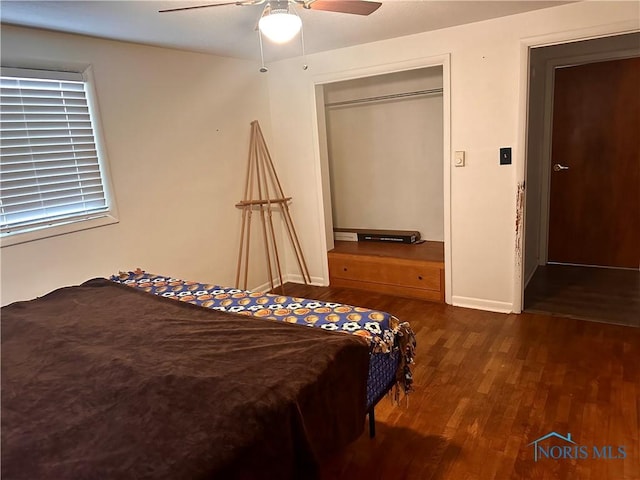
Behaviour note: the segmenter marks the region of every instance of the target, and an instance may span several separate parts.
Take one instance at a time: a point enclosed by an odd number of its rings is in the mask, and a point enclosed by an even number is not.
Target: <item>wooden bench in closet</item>
[[[398,244],[382,242],[362,242],[336,241],[334,249],[328,252],[330,282],[331,286],[352,288],[405,297],[434,301],[444,303],[444,242],[426,242],[418,244]]]

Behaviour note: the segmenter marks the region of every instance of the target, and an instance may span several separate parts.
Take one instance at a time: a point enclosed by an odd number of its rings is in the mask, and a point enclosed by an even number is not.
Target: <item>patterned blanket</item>
[[[402,322],[388,313],[355,306],[246,290],[183,280],[167,276],[153,274],[140,270],[113,275],[110,279],[115,282],[139,289],[160,296],[217,310],[267,319],[316,327],[332,331],[338,331],[361,336],[368,340],[371,353],[389,353],[398,348],[402,353],[397,375],[397,379],[407,393],[410,389],[412,381],[410,367],[413,362],[415,343],[415,337],[408,323]]]

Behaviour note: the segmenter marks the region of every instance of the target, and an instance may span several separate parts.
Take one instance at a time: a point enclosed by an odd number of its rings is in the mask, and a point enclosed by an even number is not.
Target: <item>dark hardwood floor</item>
[[[640,327],[640,271],[563,265],[539,266],[525,291],[525,312],[542,313],[573,318]]]
[[[286,294],[353,304],[387,311],[410,323],[417,335],[418,347],[414,369],[415,391],[409,396],[408,403],[396,407],[385,397],[376,408],[377,436],[371,440],[366,433],[323,466],[322,478],[326,480],[475,479],[578,479],[583,480],[640,479],[640,329],[536,314],[507,315],[460,308],[418,300],[411,300],[354,290],[286,284]],[[584,446],[592,458],[592,447],[612,446],[614,454],[621,445],[626,458],[534,459],[533,441],[553,431],[565,436],[569,433],[578,446]],[[567,443],[551,438],[546,444],[556,446],[556,455]]]

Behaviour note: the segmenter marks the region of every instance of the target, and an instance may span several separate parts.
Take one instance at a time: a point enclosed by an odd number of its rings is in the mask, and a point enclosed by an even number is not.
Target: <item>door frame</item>
[[[312,124],[315,148],[315,159],[317,171],[320,172],[318,203],[321,209],[322,219],[320,229],[325,232],[320,241],[324,256],[333,246],[333,233],[330,188],[328,177],[329,172],[324,101],[323,85],[331,83],[411,70],[440,66],[442,70],[443,84],[443,175],[444,231],[445,297],[446,304],[452,304],[451,195],[451,179],[452,157],[451,144],[450,53],[446,54],[412,59],[395,63],[338,71],[312,76],[312,94],[314,118]],[[323,276],[327,284],[329,279],[328,262],[323,264]]]
[[[516,190],[517,200],[522,197],[522,201],[517,201],[516,222],[516,228],[514,234],[514,240],[513,313],[521,313],[524,305],[524,294],[525,284],[528,279],[524,278],[525,226],[525,219],[527,212],[524,191],[526,183],[528,140],[529,75],[531,49],[542,47],[615,36],[639,32],[636,19],[629,20],[571,31],[557,32],[531,37],[525,37],[520,40],[520,73],[518,135],[518,147],[516,152],[517,158],[523,158],[523,162],[515,162]],[[546,205],[542,206],[542,211],[546,211],[546,218],[544,223],[548,224],[548,187],[549,167],[547,165],[547,181],[542,184],[547,184]],[[546,263],[547,251],[548,225],[545,230],[544,251],[544,258]],[[545,154],[550,148],[550,137],[544,147]]]

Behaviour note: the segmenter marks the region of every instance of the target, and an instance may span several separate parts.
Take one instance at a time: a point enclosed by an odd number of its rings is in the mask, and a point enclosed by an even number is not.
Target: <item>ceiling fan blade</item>
[[[315,0],[306,5],[308,9],[326,11],[361,15],[369,15],[378,9],[383,4],[379,2],[362,0]]]
[[[224,6],[231,5],[241,5],[246,2],[236,1],[234,2],[230,2],[210,4],[192,6],[186,7],[182,7],[169,9],[159,10],[159,13],[173,12],[180,11],[198,9],[212,7]]]

